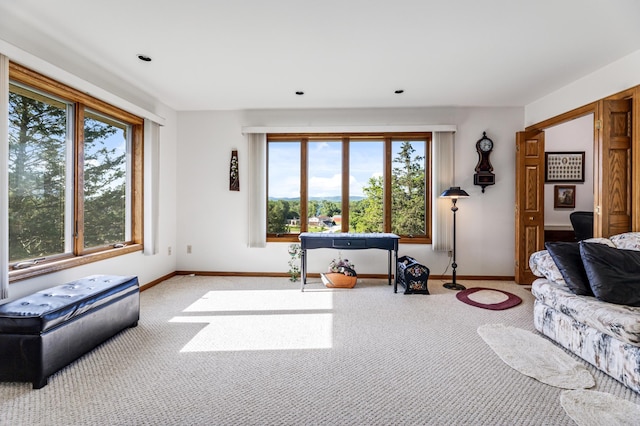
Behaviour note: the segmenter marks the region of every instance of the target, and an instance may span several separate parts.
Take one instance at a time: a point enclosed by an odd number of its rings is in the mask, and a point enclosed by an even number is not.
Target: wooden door
[[[600,173],[596,197],[599,202],[596,207],[595,234],[604,237],[631,231],[632,209],[632,113],[632,99],[623,99],[619,100],[603,100],[601,139],[597,157],[600,163]]]
[[[544,132],[537,130],[522,132],[516,133],[516,191],[515,222],[516,226],[515,235],[515,282],[521,284],[531,284],[536,277],[532,273],[529,266],[529,258],[532,253],[544,249]]]

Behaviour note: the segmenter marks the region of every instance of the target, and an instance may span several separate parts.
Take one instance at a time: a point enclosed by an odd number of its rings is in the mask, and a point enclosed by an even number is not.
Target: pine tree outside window
[[[135,251],[141,250],[142,198],[142,119],[18,65],[10,63],[9,122],[9,244],[10,280],[14,281]]]
[[[72,140],[74,108],[72,103],[50,97],[16,84],[11,84],[9,98],[9,261],[12,262],[68,253],[73,249],[69,239],[73,230],[68,219],[73,207],[73,197],[69,191],[72,182],[67,177],[67,172],[72,166],[71,155],[73,151]]]

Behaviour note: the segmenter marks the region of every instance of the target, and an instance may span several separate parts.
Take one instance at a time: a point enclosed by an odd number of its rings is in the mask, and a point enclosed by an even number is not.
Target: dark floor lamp
[[[453,212],[453,235],[452,268],[452,283],[444,283],[443,287],[454,290],[462,290],[466,289],[464,286],[456,282],[456,270],[457,266],[456,259],[456,213],[458,209],[456,205],[457,199],[467,197],[469,196],[467,192],[458,187],[453,186],[441,193],[440,197],[445,198],[450,198],[452,201],[451,211]]]

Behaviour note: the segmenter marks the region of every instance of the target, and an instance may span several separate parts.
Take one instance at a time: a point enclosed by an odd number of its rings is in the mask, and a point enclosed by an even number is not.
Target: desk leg
[[[391,277],[392,271],[391,267],[392,257],[392,253],[390,249],[388,252],[388,285],[391,285]]]
[[[306,283],[306,249],[303,249],[301,253],[301,291],[304,291],[304,287]]]
[[[394,250],[395,254],[394,263],[396,270],[395,268],[394,279],[394,293],[397,293],[398,275],[398,249]],[[390,254],[391,256],[391,251]]]

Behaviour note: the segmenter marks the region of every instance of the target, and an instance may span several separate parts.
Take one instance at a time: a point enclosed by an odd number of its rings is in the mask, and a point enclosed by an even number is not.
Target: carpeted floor
[[[508,282],[462,281],[468,287],[487,287],[510,291],[523,299],[522,304],[507,310],[493,311],[470,306],[457,300],[454,291],[444,289],[440,280],[429,280],[430,295],[396,295],[384,280],[360,280],[354,289],[325,289],[318,279],[312,279],[305,292],[285,278],[202,277],[177,276],[142,293],[140,326],[125,331],[51,377],[46,387],[34,391],[28,383],[0,383],[0,425],[406,425],[479,424],[493,425],[574,424],[559,402],[561,391],[515,371],[498,358],[476,331],[481,324],[501,323],[533,331],[532,318],[533,297],[526,288]],[[639,396],[589,365],[596,382],[596,389],[640,404]]]

